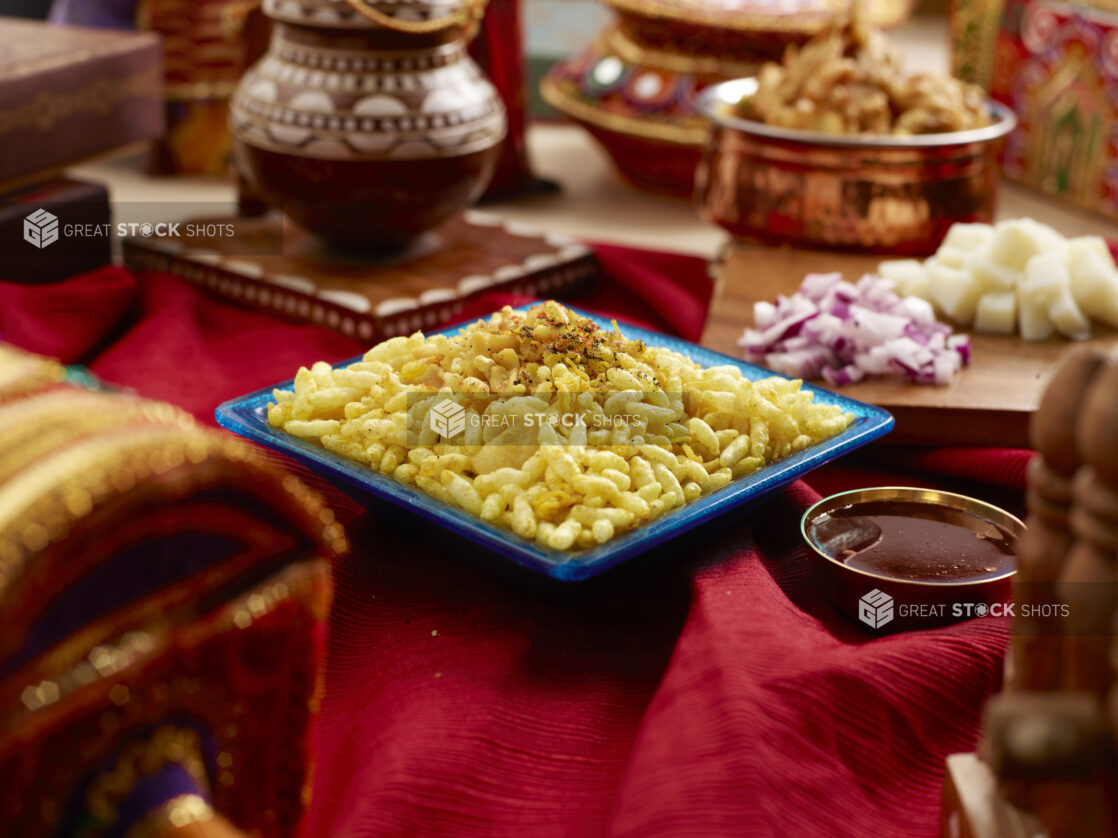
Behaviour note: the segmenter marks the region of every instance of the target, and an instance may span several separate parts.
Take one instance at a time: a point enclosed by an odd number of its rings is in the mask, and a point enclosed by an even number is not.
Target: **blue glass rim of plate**
[[[559,581],[575,582],[590,579],[734,509],[758,500],[813,470],[889,433],[895,422],[887,411],[808,383],[803,384],[820,404],[834,404],[855,416],[850,426],[838,435],[774,463],[596,547],[575,551],[555,551],[523,538],[369,468],[308,441],[290,435],[267,423],[267,407],[274,389],[292,389],[293,379],[230,400],[217,408],[215,416],[221,426],[256,443],[294,458],[328,480],[345,484],[406,509],[526,569]],[[703,366],[735,365],[751,381],[779,375],[769,370],[675,337],[629,325],[620,325],[626,337],[678,352]],[[567,306],[606,329],[613,328],[610,320]],[[426,334],[454,334],[469,324],[463,323]],[[344,366],[362,360],[360,355],[333,365]],[[516,309],[525,312],[531,304]]]

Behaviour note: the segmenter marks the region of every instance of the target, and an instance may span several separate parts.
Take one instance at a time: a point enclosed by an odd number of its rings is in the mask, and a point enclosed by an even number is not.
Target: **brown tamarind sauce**
[[[854,568],[893,578],[942,583],[983,580],[1003,576],[1016,566],[1015,539],[1010,533],[988,520],[961,510],[933,504],[901,501],[873,501],[849,505],[819,516],[811,523],[809,536],[826,554]]]

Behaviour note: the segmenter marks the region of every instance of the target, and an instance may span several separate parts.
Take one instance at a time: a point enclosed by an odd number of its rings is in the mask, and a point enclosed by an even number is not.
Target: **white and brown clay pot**
[[[492,176],[506,130],[505,110],[497,92],[466,52],[483,2],[476,0],[381,0],[367,7],[362,0],[264,0],[264,11],[275,23],[269,51],[245,76],[231,106],[231,126],[241,171],[269,205],[280,208],[294,221],[335,246],[376,250],[400,249],[474,203]]]

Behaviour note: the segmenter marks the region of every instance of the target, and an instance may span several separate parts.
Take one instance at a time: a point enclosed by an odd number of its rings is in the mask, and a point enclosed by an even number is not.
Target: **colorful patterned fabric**
[[[167,404],[67,385],[61,365],[0,345],[0,625],[0,791],[0,823],[19,836],[123,837],[141,823],[211,818],[219,811],[240,827],[271,836],[293,836],[303,814],[303,792],[310,779],[308,734],[318,682],[321,631],[331,594],[326,558],[346,549],[343,531],[317,496],[244,443],[198,426],[188,414]]]

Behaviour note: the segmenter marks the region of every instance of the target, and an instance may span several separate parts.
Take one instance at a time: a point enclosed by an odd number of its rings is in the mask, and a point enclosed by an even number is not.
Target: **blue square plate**
[[[895,422],[887,411],[805,383],[819,404],[836,404],[856,418],[841,434],[735,481],[725,487],[592,549],[566,552],[550,550],[485,521],[310,442],[289,435],[267,423],[267,407],[274,389],[293,389],[293,379],[225,403],[216,410],[218,424],[236,433],[294,458],[333,482],[353,486],[411,511],[528,570],[559,581],[581,581],[594,577],[718,516],[759,499],[816,468],[887,434]],[[627,337],[681,353],[702,366],[735,365],[751,381],[775,375],[771,371],[670,336],[626,325],[622,330]],[[607,330],[613,326],[602,318],[579,311]],[[433,334],[453,334],[463,326],[456,326]],[[360,356],[343,362],[342,366],[361,360]]]

